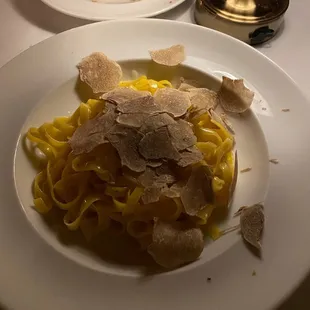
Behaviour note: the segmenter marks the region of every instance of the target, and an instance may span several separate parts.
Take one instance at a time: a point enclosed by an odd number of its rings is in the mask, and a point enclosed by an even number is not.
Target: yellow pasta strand
[[[57,171],[55,174],[56,169],[58,168],[57,165],[51,166],[51,162],[48,162],[47,169],[47,181],[50,189],[50,193],[53,200],[56,205],[60,208],[64,210],[68,210],[76,206],[79,202],[83,196],[86,190],[86,187],[88,176],[87,174],[76,174],[65,176],[60,180],[56,182],[57,176]],[[64,188],[67,184],[71,184],[77,184],[77,193],[74,199],[68,202],[63,202],[58,199],[55,194],[55,189],[62,187]]]
[[[228,138],[216,149],[215,154],[216,158],[217,156],[217,160],[215,169],[215,173],[216,173],[219,166],[223,158],[226,154],[232,150],[233,146],[233,141],[229,138]]]
[[[127,187],[121,187],[108,185],[105,190],[105,195],[110,196],[114,198],[125,197],[127,193],[128,189]]]
[[[42,137],[38,129],[36,128],[31,128],[28,130],[27,137],[31,142],[37,143],[36,144],[38,148],[47,158],[51,160],[57,157],[57,153],[54,147],[52,146],[46,141],[45,137]]]
[[[47,186],[43,186],[45,185],[43,184],[46,180],[46,174],[43,170],[35,177],[34,184],[34,206],[36,210],[40,213],[47,213],[52,207],[52,201],[49,196],[46,189]]]
[[[213,224],[212,224],[208,227],[207,232],[208,234],[214,241],[221,237],[221,232],[217,225]]]
[[[217,145],[211,142],[197,142],[196,145],[201,152],[202,152],[204,156],[204,160],[209,164],[212,164],[214,160],[216,148],[217,148]]]
[[[120,82],[119,86],[122,87],[128,87],[141,91],[147,91],[151,92],[151,95],[155,93],[157,89],[162,88],[168,87],[172,87],[172,84],[168,81],[167,80],[157,81],[150,79],[149,80],[146,76],[142,76],[138,78],[139,79],[124,81]]]
[[[211,142],[216,145],[218,146],[222,144],[223,141],[219,134],[214,130],[207,128],[202,127],[198,125],[198,126],[195,127],[195,133],[198,141],[201,142]]]
[[[200,225],[205,225],[210,217],[215,207],[214,205],[207,205],[205,208],[198,212],[197,216],[198,220],[196,220],[197,224]]]
[[[100,200],[102,198],[97,196],[93,196],[89,195],[91,196],[86,197],[83,202],[80,209],[77,214],[75,218],[74,219],[74,215],[69,211],[67,212],[64,218],[64,222],[66,226],[67,226],[69,230],[76,230],[78,229],[82,218],[86,211],[91,207],[93,203]]]
[[[225,181],[215,176],[212,180],[212,189],[214,193],[220,192],[223,188],[225,184]]]
[[[108,208],[98,201],[93,203],[92,204],[89,208],[89,210],[94,211],[92,212],[96,214],[96,218],[89,218],[85,217],[81,219],[80,224],[80,228],[86,239],[87,240],[89,241],[100,232],[108,229],[110,225],[111,220],[109,216],[108,216],[111,212],[111,208]]]
[[[220,123],[212,119],[211,122],[213,124],[220,129],[217,129],[216,132],[221,136],[222,140],[228,139],[226,138],[232,139],[231,135],[230,134]]]
[[[53,126],[64,134],[67,138],[72,136],[76,128],[71,124],[70,123],[70,118],[66,117],[59,117],[53,120]]]

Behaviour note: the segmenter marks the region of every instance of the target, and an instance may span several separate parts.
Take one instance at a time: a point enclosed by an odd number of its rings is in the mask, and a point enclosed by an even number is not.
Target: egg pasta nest
[[[99,90],[106,75],[99,81],[92,82],[83,70],[86,65],[93,70],[91,59],[85,58],[79,66],[81,79],[103,94],[100,99],[90,99],[85,103],[81,103],[77,110],[69,117],[56,117],[53,122],[28,130],[27,137],[41,152],[37,157],[43,164],[34,181],[34,208],[43,215],[55,207],[63,211],[63,222],[69,230],[81,230],[88,240],[113,227],[118,227],[118,233],[127,233],[138,241],[144,249],[150,253],[159,265],[169,268],[173,268],[197,258],[202,253],[204,231],[216,238],[211,214],[217,208],[227,207],[231,198],[236,175],[235,166],[234,139],[225,120],[213,111],[221,99],[221,95],[209,90],[196,88],[184,83],[176,90],[168,80],[156,81],[143,76],[135,80],[120,81],[120,77],[105,82],[105,87],[113,80],[114,85],[110,85],[109,89]],[[108,72],[118,75],[118,65],[102,54],[102,60],[105,66],[110,66]],[[100,57],[96,53],[95,57],[97,62]]]

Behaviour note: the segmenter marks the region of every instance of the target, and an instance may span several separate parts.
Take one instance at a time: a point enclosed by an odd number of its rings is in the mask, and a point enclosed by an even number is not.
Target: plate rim
[[[101,16],[91,16],[86,14],[79,13],[69,10],[64,9],[58,6],[53,4],[53,0],[41,0],[44,4],[53,9],[65,15],[70,16],[81,19],[98,22],[105,21],[121,20],[125,20],[141,18],[145,18],[154,17],[172,10],[183,3],[188,0],[175,0],[175,2],[168,3],[171,5],[156,11],[142,14],[134,14],[133,13],[131,17],[121,17],[105,16],[107,17]],[[121,5],[123,4],[118,4]]]

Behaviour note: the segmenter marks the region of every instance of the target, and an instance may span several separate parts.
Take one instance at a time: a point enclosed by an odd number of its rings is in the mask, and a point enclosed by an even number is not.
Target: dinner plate
[[[56,10],[68,15],[89,20],[99,21],[106,20],[131,18],[146,17],[152,17],[168,11],[174,8],[186,0],[68,0],[64,1],[60,0],[41,0],[46,4]]]
[[[193,25],[169,21],[140,19],[98,23],[71,30],[53,37],[29,49],[0,69],[1,112],[0,116],[1,160],[0,189],[1,204],[0,217],[0,246],[1,258],[0,303],[11,309],[35,310],[40,309],[135,309],[139,310],[150,309],[249,309],[256,310],[272,309],[294,290],[305,275],[310,265],[310,250],[304,240],[310,233],[308,222],[310,211],[308,203],[310,167],[308,161],[310,133],[308,126],[309,105],[296,84],[275,64],[253,48],[233,38],[215,31]],[[95,51],[102,51],[122,65],[125,75],[130,75],[133,69],[154,78],[168,78],[168,72],[154,69],[147,50],[167,47],[175,44],[184,44],[187,56],[186,61],[173,72],[173,77],[182,76],[192,80],[197,80],[211,88],[218,89],[222,75],[234,78],[244,78],[246,85],[256,93],[250,112],[230,118],[236,133],[239,169],[250,167],[251,171],[239,174],[230,216],[224,226],[234,225],[238,220],[231,215],[241,206],[264,202],[266,221],[263,239],[262,256],[254,255],[245,245],[237,232],[226,235],[214,242],[208,242],[199,260],[173,271],[158,273],[148,273],[138,256],[131,259],[126,251],[126,245],[116,244],[112,238],[106,244],[121,249],[121,257],[112,257],[107,250],[101,256],[74,239],[64,239],[31,207],[32,201],[31,185],[35,172],[25,151],[24,134],[29,126],[36,126],[57,116],[66,115],[76,109],[81,99],[76,92],[77,71],[76,66],[81,58]]]

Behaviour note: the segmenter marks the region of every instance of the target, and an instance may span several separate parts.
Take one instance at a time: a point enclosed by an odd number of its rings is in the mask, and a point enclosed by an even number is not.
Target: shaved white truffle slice
[[[152,236],[152,242],[148,248],[148,252],[160,266],[170,269],[175,268],[198,259],[202,252],[204,247],[204,243],[202,231],[198,228],[194,228],[183,222],[167,222],[160,220],[155,220],[154,230]]]
[[[120,87],[113,90],[102,95],[101,98],[112,103],[117,104],[132,100],[141,97],[148,96],[152,95],[147,91],[138,91],[131,88],[124,87]]]
[[[161,107],[163,111],[173,115],[175,117],[180,117],[184,115],[187,111],[191,104],[189,96],[187,93],[175,89],[169,88],[161,88],[156,91],[154,95],[155,102]]]
[[[145,171],[138,177],[138,180],[142,186],[146,188],[151,187],[155,187],[158,182],[157,176],[155,170],[151,168],[147,167]]]
[[[215,109],[219,102],[218,95],[217,93],[213,91],[206,88],[192,88],[188,90],[192,107],[192,108],[196,110],[196,111],[204,109],[211,109],[209,108]]]
[[[180,159],[180,155],[173,145],[172,145],[170,137],[168,131],[166,127],[161,128],[156,130],[152,132],[147,133],[142,139],[139,145],[139,151],[144,158],[152,160],[161,159],[167,159],[178,160]]]
[[[149,116],[149,117],[141,127],[140,130],[143,133],[147,133],[155,130],[167,125],[175,123],[175,121],[169,114],[165,113],[162,113],[154,115]]]
[[[202,152],[195,146],[192,147],[180,153],[181,157],[177,164],[181,167],[186,167],[190,165],[193,165],[201,161],[204,157]]]
[[[186,92],[191,90],[192,89],[196,89],[196,87],[186,82],[181,82],[180,86],[179,84],[178,90]]]
[[[138,151],[138,146],[143,136],[137,130],[119,125],[115,125],[107,135],[107,138],[113,146],[117,151],[120,157],[122,165],[127,167],[131,170],[137,172],[143,172],[146,168],[146,162],[143,158]]]
[[[173,146],[179,151],[180,151],[193,146],[197,141],[197,139],[192,129],[191,124],[183,120],[178,120],[178,121],[174,123],[167,126],[171,139]]]
[[[157,63],[162,65],[169,66],[176,66],[183,62],[185,59],[185,53],[184,46],[182,45],[173,45],[173,46],[163,49],[151,51],[149,52],[152,60]]]
[[[183,182],[179,182],[174,184],[169,188],[164,189],[162,194],[167,197],[170,198],[179,198],[181,195],[182,190],[185,185]]]
[[[171,184],[177,181],[177,180],[176,176],[174,172],[169,166],[167,163],[165,163],[159,167],[155,169],[157,177],[158,182],[161,182],[167,184]]]
[[[173,171],[167,162],[164,162],[161,166],[156,168],[155,171],[158,176],[167,175],[172,175],[174,174]]]
[[[162,194],[162,190],[167,189],[167,184],[170,184],[176,181],[176,177],[167,165],[163,163],[163,165],[155,170],[148,167],[146,168],[145,172],[141,174],[138,178],[139,183],[145,188],[142,198],[143,203],[146,204],[157,202]]]
[[[145,171],[138,178],[138,180],[142,186],[146,188],[151,187],[162,187],[164,183],[165,184],[170,184],[175,182],[176,181],[176,177],[172,171],[171,170],[161,169],[154,169],[147,167]]]
[[[140,113],[151,114],[158,113],[162,111],[160,106],[156,103],[155,102],[153,97],[151,96],[142,96],[144,97],[139,97],[129,101],[123,102],[118,104],[117,109],[119,111],[122,113],[132,114],[135,113]]]
[[[164,184],[160,187],[152,187],[146,188],[141,198],[143,203],[146,204],[154,203],[158,201],[159,201],[160,198],[162,194],[164,188],[166,188],[166,185]]]
[[[80,76],[81,81],[87,83],[92,89],[94,93],[100,93],[107,92],[117,87],[122,77],[122,71],[120,66],[114,61],[110,59],[103,53],[99,52],[96,52],[82,59],[82,60],[77,66],[79,70]]]
[[[139,128],[142,126],[145,121],[149,116],[149,114],[141,113],[134,113],[130,114],[120,114],[116,119],[119,124],[125,125],[130,127]]]
[[[116,118],[116,114],[113,109],[106,107],[107,111],[105,114],[100,114],[94,118],[86,122],[82,126],[78,127],[69,141],[69,145],[72,147],[73,154],[77,155],[90,152],[96,147],[101,144],[108,142],[106,139],[106,135],[110,130],[114,124]]]
[[[195,216],[201,210],[206,207],[206,205],[213,202],[213,193],[212,189],[211,180],[206,170],[201,166],[197,167],[193,167],[191,175],[187,183],[184,187],[181,193],[181,200],[183,204],[185,211],[188,215]]]
[[[154,168],[160,167],[162,164],[162,162],[160,161],[156,161],[150,160],[147,162],[147,166]]]
[[[250,207],[243,209],[240,216],[240,226],[242,235],[245,240],[252,245],[258,249],[261,249],[261,239],[262,233],[264,226],[264,218],[263,205],[257,204]]]
[[[235,113],[242,113],[246,111],[250,108],[254,98],[254,92],[245,87],[242,79],[238,79],[234,80],[223,76],[223,79],[221,87],[218,93],[219,98],[219,102],[223,109],[228,112]]]

